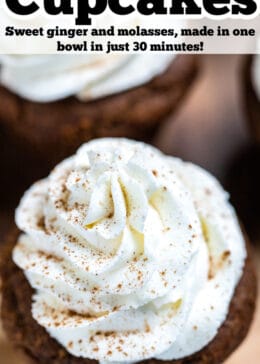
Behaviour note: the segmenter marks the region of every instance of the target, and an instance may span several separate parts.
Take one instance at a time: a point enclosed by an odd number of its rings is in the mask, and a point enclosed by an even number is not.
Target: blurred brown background
[[[169,118],[168,122],[161,129],[154,142],[163,151],[194,162],[204,167],[213,173],[224,183],[228,170],[241,151],[249,148],[251,138],[247,121],[247,114],[244,106],[242,82],[240,77],[241,71],[241,65],[245,56],[235,55],[230,56],[226,55],[220,56],[207,55],[200,57],[201,65],[201,74],[193,86],[185,102],[174,117]],[[249,335],[243,344],[225,364],[243,364],[247,362],[251,364],[258,364],[260,360],[260,347],[257,343],[260,337],[260,296],[258,310]],[[23,364],[13,352],[6,341],[0,327],[0,364]],[[252,235],[253,244],[256,252],[255,257],[256,265],[260,282],[260,238]],[[6,211],[0,213],[0,229],[2,238],[10,220],[7,218]],[[258,239],[259,243],[257,248]]]
[[[243,87],[241,77],[241,70],[245,56],[237,55],[206,55],[200,57],[201,65],[201,70],[200,75],[197,81],[193,86],[191,91],[184,105],[174,117],[174,120],[170,119],[168,123],[163,127],[156,139],[155,142],[162,150],[170,154],[176,154],[184,159],[192,161],[204,167],[215,174],[219,178],[223,177],[229,164],[238,151],[248,143],[250,139],[243,99]]]

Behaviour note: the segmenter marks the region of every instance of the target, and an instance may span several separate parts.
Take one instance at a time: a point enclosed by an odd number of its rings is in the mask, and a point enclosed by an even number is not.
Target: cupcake
[[[83,142],[96,137],[111,136],[124,136],[149,141],[165,118],[177,108],[195,77],[197,70],[194,56],[150,55],[123,55],[114,57],[62,55],[44,56],[1,56],[2,62],[0,96],[1,100],[0,109],[0,124],[7,136],[6,142],[12,146],[20,161],[13,159],[17,176],[21,182],[24,178],[27,184],[45,173],[61,159],[69,155]]]
[[[82,55],[68,54],[19,56],[11,55],[0,56],[2,67],[0,74],[0,126],[8,136],[6,142],[12,145],[19,159],[13,158],[13,166],[8,173],[16,171],[13,179],[19,179],[22,192],[24,187],[37,178],[41,178],[60,160],[73,153],[84,142],[97,137],[123,136],[147,141],[151,139],[163,121],[171,113],[178,108],[197,73],[196,59],[194,55],[174,55],[170,53],[160,54],[145,53],[137,54],[101,54],[87,53]],[[148,20],[143,24],[144,18],[136,17],[123,26],[130,27],[137,24],[148,26]],[[173,27],[172,21],[159,16],[158,21],[164,27]],[[54,27],[52,18],[47,20],[39,17],[35,23],[39,26],[46,25],[46,22],[51,22],[50,26]],[[108,23],[107,16],[103,15],[98,25],[103,27]],[[25,28],[24,22],[13,19],[16,25]],[[177,29],[183,25],[183,21],[179,20],[173,25]],[[10,190],[10,182],[7,177],[4,182]],[[17,184],[13,190],[17,192]],[[4,49],[8,50],[8,44]]]
[[[179,105],[180,100],[189,87],[196,73],[194,57],[166,55],[149,55],[93,56],[58,55],[44,56],[2,56],[1,83],[0,94],[1,98],[0,121],[16,142],[25,144],[33,150],[53,162],[65,154],[70,152],[82,142],[97,136],[112,135],[127,135],[141,139],[149,140],[165,117]]]
[[[246,98],[247,114],[249,121],[253,137],[260,144],[260,55],[256,55],[252,58],[248,59],[247,65],[246,78]]]
[[[235,213],[228,201],[228,196],[213,176],[197,166],[163,154],[156,149],[140,142],[117,138],[94,140],[82,146],[75,155],[59,164],[47,178],[36,183],[25,193],[16,212],[16,222],[21,232],[14,230],[9,236],[1,270],[3,286],[2,317],[4,327],[9,338],[34,364],[63,364],[161,362],[180,364],[197,363],[221,363],[241,343],[249,328],[255,306],[256,282],[248,250]]]
[[[231,161],[225,177],[226,181],[225,185],[231,194],[231,200],[237,210],[245,225],[251,239],[258,242],[260,235],[259,222],[260,210],[260,194],[259,190],[260,180],[260,173],[258,167],[260,163],[260,54],[253,56],[246,56],[244,60],[243,69],[243,79],[245,122],[248,126],[248,132],[250,139],[248,143],[239,150]]]

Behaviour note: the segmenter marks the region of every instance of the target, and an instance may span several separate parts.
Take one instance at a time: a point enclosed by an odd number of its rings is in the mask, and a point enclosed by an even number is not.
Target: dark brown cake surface
[[[33,292],[21,270],[15,266],[11,259],[11,251],[17,239],[18,231],[14,230],[9,236],[9,240],[2,255],[2,260],[1,269],[3,284],[3,296],[1,313],[4,327],[10,341],[18,348],[23,351],[32,362],[36,364],[83,364],[98,363],[94,360],[85,359],[73,357],[64,348],[53,339],[49,335],[32,317],[31,312],[31,299]],[[162,361],[151,359],[144,362],[150,364],[154,363],[191,364],[221,364],[230,354],[239,345],[246,335],[250,325],[255,308],[256,292],[256,279],[251,259],[249,255],[245,263],[243,275],[236,289],[235,293],[231,302],[228,315],[213,341],[200,351],[190,356],[180,360],[166,361]]]

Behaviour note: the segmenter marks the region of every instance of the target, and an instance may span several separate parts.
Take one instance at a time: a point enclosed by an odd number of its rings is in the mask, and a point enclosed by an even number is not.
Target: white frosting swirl
[[[150,53],[112,53],[108,54],[100,53],[92,53],[88,51],[80,54],[4,55],[0,55],[1,70],[0,75],[0,83],[15,93],[26,99],[38,102],[50,102],[71,96],[75,96],[84,101],[109,95],[142,85],[165,71],[176,55],[169,53],[154,54]],[[138,25],[142,28],[168,28],[172,29],[173,25],[176,32],[185,25],[185,20],[179,19],[173,23],[171,17],[158,16],[156,27],[151,17],[141,16],[137,13],[129,17],[116,16],[112,13],[106,12],[93,20],[93,25],[98,29],[108,28],[112,24],[115,28],[134,28]],[[39,15],[32,19],[14,17],[2,9],[0,3],[0,22],[5,27],[10,24],[18,28],[34,28],[55,29],[58,21],[60,29],[75,29],[74,18],[46,17]],[[23,38],[24,52],[34,42],[39,43],[39,38]],[[48,48],[48,39],[41,38],[41,47],[43,52],[50,52]],[[65,38],[65,43],[78,42],[82,43],[82,39],[89,41],[93,38],[76,38],[72,40]],[[98,37],[99,43],[105,42],[107,37]],[[129,37],[123,36],[122,43],[129,41]],[[8,52],[8,42],[1,45]],[[60,37],[61,41],[64,42],[64,37]],[[57,37],[52,41],[57,42]]]
[[[175,158],[165,156],[156,149],[145,144],[124,139],[99,139],[83,145],[75,155],[58,165],[47,178],[33,185],[25,194],[16,213],[16,223],[23,232],[13,252],[14,262],[24,271],[29,282],[36,292],[33,298],[32,313],[34,318],[54,338],[74,356],[109,362],[136,362],[153,357],[158,359],[169,360],[184,357],[201,349],[211,341],[226,318],[235,288],[242,274],[246,252],[244,240],[234,211],[228,201],[228,197],[216,180],[204,170]]]
[[[15,93],[28,100],[39,102],[50,102],[71,96],[76,95],[80,100],[84,101],[101,97],[116,93],[144,84],[167,69],[174,57],[172,54],[164,54],[160,55],[146,54],[135,55],[123,54],[114,54],[110,55],[102,54],[90,54],[86,55],[45,55],[23,56],[4,55],[0,56],[0,61],[2,64],[2,69],[0,73],[0,83]]]

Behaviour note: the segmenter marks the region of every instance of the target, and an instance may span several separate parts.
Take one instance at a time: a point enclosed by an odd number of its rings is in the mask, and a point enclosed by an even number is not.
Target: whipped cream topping
[[[142,85],[165,71],[175,57],[175,54],[165,53],[154,54],[150,53],[112,53],[108,54],[87,52],[80,54],[66,54],[8,55],[8,41],[0,47],[6,50],[6,55],[0,55],[0,83],[23,98],[38,102],[50,102],[71,96],[75,96],[84,101],[109,95]],[[138,25],[142,28],[155,28],[153,18],[136,13],[132,16],[122,17],[106,11],[104,14],[93,19],[93,26],[97,28],[108,28],[112,25],[116,28],[133,29]],[[46,17],[39,15],[32,19],[14,17],[2,9],[0,3],[0,23],[5,27],[10,24],[19,28],[34,28],[55,29],[57,25],[57,17]],[[158,16],[156,28],[174,28],[176,32],[187,23],[183,20],[178,18],[173,24],[171,17]],[[75,28],[73,17],[59,17],[58,24],[61,29]],[[41,38],[41,47],[44,53],[51,53],[47,45],[50,40]],[[61,37],[62,42],[82,43],[82,38],[68,39]],[[39,42],[38,38],[28,37],[28,46],[26,42],[23,49],[30,48],[31,42]],[[97,37],[96,43],[106,43],[107,37]],[[129,37],[123,36],[122,43],[129,41]],[[84,40],[89,41],[93,39],[86,36]],[[54,37],[55,47],[57,41]]]
[[[85,101],[105,96],[116,93],[144,84],[165,71],[173,60],[174,55],[170,54],[155,55],[153,54],[113,54],[109,55],[105,54],[69,55],[33,55],[32,56],[4,55],[0,56],[0,64],[2,64],[2,68],[0,72],[0,83],[15,93],[24,98],[32,101],[41,102],[50,102],[76,95],[80,100]]]
[[[246,252],[244,240],[234,211],[228,201],[228,197],[214,177],[198,167],[175,158],[165,156],[156,149],[143,143],[122,139],[98,139],[83,145],[75,155],[59,164],[47,178],[34,184],[25,194],[16,212],[16,223],[23,232],[13,252],[13,260],[24,272],[35,292],[32,305],[32,315],[37,322],[70,353],[76,357],[90,358],[103,362],[136,362],[150,358],[169,360],[185,357],[203,348],[214,338],[226,318],[235,288],[242,274]]]

